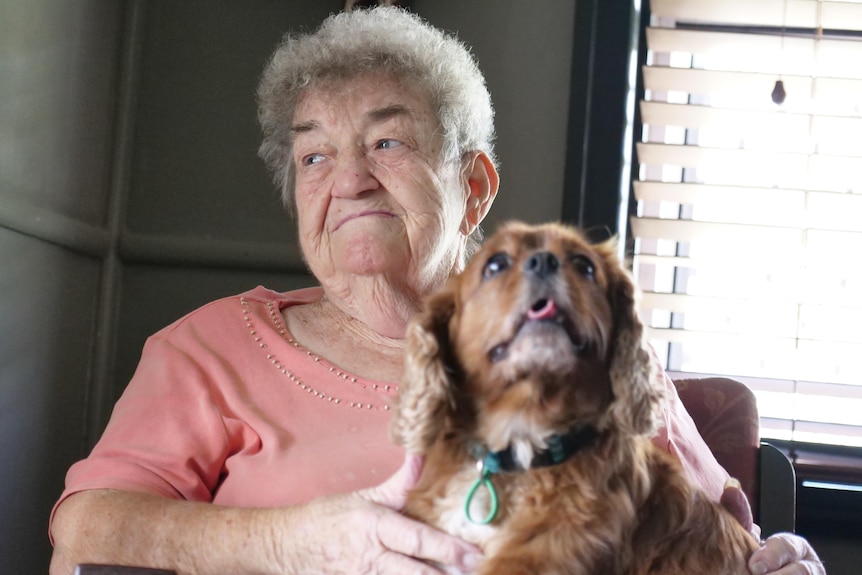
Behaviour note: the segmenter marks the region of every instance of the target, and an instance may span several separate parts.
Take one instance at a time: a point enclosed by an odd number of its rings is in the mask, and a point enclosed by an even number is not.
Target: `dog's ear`
[[[644,327],[639,317],[637,302],[638,291],[631,276],[616,256],[617,246],[616,240],[612,239],[598,246],[605,260],[609,281],[609,296],[614,322],[610,345],[609,377],[615,399],[611,408],[611,416],[617,425],[634,434],[652,435],[660,425],[662,405],[664,400],[664,387],[659,379],[658,367],[652,359]]]
[[[424,454],[444,430],[455,408],[455,400],[453,396],[453,379],[460,370],[454,364],[450,339],[450,323],[456,320],[456,287],[453,280],[448,285],[426,300],[424,310],[412,318],[408,325],[405,358],[405,368],[391,426],[391,434],[394,441],[404,446],[408,452]]]

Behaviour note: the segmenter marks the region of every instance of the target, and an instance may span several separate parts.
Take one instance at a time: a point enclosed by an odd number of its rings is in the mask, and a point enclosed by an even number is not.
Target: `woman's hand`
[[[759,526],[753,523],[753,514],[747,497],[741,489],[741,485],[735,478],[731,478],[726,482],[725,487],[720,499],[720,505],[730,512],[743,528],[750,533],[758,541],[761,534]]]
[[[288,543],[286,563],[300,566],[299,572],[356,574],[354,573],[391,574],[413,573],[427,575],[438,575],[441,571],[433,567],[432,563],[466,572],[474,571],[481,558],[481,553],[476,547],[424,524],[408,518],[399,513],[405,503],[407,491],[414,486],[422,466],[421,457],[408,455],[399,471],[380,486],[352,494],[323,498],[306,506],[303,511],[304,521],[302,532],[291,535],[296,544]]]
[[[825,567],[808,541],[800,536],[790,533],[779,533],[768,538],[759,550],[755,551],[749,561],[749,569],[753,575],[826,575]]]
[[[800,536],[790,533],[781,533],[769,537],[760,548],[752,556],[749,561],[749,569],[752,575],[825,575],[825,568],[808,541]],[[731,479],[727,484],[721,498],[721,505],[729,511],[745,529],[753,533],[759,539],[759,527],[753,524],[750,506],[738,483]]]

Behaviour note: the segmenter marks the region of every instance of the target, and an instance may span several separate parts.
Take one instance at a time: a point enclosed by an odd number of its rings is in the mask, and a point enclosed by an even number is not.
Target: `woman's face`
[[[459,231],[464,216],[468,185],[460,173],[459,162],[441,163],[442,135],[428,98],[407,84],[382,75],[371,75],[310,89],[303,96],[295,112],[293,158],[296,168],[295,194],[301,247],[313,274],[328,288],[337,290],[359,275],[382,280],[392,287],[421,295],[450,275],[465,238]]]

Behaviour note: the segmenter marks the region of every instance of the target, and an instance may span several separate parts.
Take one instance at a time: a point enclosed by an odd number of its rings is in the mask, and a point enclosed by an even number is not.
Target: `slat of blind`
[[[858,361],[855,365],[846,358],[859,357],[862,352],[862,345],[831,342],[814,342],[789,338],[768,337],[760,335],[746,336],[730,334],[650,328],[647,335],[657,344],[664,341],[683,346],[689,353],[669,365],[670,370],[697,373],[712,373],[730,375],[743,375],[754,378],[819,381],[857,386],[862,379],[862,373]],[[824,346],[838,350],[838,354],[826,355],[805,349],[809,344]],[[822,368],[825,364],[837,369],[827,374]],[[791,395],[785,401],[799,401]],[[757,356],[751,355],[751,350],[757,350]],[[840,402],[835,402],[835,407],[841,407]]]
[[[703,240],[718,239],[736,243],[750,242],[752,251],[769,250],[781,245],[786,250],[800,249],[803,239],[803,230],[796,228],[788,228],[707,222],[636,217],[631,219],[630,224],[634,236],[638,238],[664,239],[687,242]]]
[[[718,246],[723,244],[728,247],[727,257],[738,257],[729,250],[744,245],[749,255],[757,258],[762,253],[774,251],[774,259],[807,257],[806,264],[816,268],[820,260],[831,260],[835,253],[862,254],[862,233],[858,231],[806,229],[786,227],[639,217],[633,217],[630,221],[632,236],[642,239],[658,239],[682,242],[707,242]],[[847,276],[855,276],[856,267],[852,267]],[[717,253],[710,256],[717,257]]]
[[[802,261],[797,252],[786,258],[778,257],[763,258],[753,250],[742,255],[747,257],[734,257],[729,260],[723,261],[695,256],[679,256],[649,253],[638,253],[632,258],[636,269],[640,266],[661,266],[686,269],[707,270],[728,276],[758,272],[762,273],[787,274],[800,270],[819,281],[810,281],[814,285],[832,284],[833,290],[824,289],[824,300],[834,302],[839,299],[832,291],[837,290],[846,292],[844,299],[852,299],[858,305],[862,305],[862,298],[857,297],[862,291],[862,266],[845,266],[837,270],[830,261]],[[817,294],[811,294],[805,301],[819,301]]]
[[[851,343],[862,343],[862,332],[858,330],[852,330],[839,337],[834,336],[836,332],[835,325],[859,325],[862,320],[862,311],[857,300],[853,300],[848,306],[838,306],[831,302],[824,302],[820,305],[801,305],[799,309],[799,334],[801,339],[814,340],[823,342],[830,341],[843,341]]]
[[[744,224],[759,224],[784,227],[806,227],[808,216],[806,200],[810,195],[804,191],[778,188],[757,188],[749,186],[726,186],[648,181],[640,181],[633,184],[635,199],[653,203],[672,203],[694,207],[690,219],[702,221],[731,221]],[[750,209],[741,211],[738,206],[746,206]],[[779,211],[773,208],[777,205],[783,206]]]
[[[677,91],[692,94],[708,94],[714,97],[723,97],[743,94],[750,95],[750,107],[754,107],[762,102],[755,95],[764,95],[764,99],[771,93],[777,74],[767,74],[664,67],[643,67],[644,88],[653,92]],[[862,80],[839,78],[817,78],[783,75],[782,79],[787,93],[793,95],[795,102],[794,106],[785,106],[790,110],[802,108],[812,102],[858,101],[862,95]],[[814,109],[809,111],[826,115],[836,114],[832,104],[824,109]]]
[[[675,126],[705,130],[720,130],[725,133],[734,133],[740,141],[760,141],[764,133],[781,134],[787,152],[793,147],[810,149],[812,137],[818,144],[818,153],[852,156],[862,156],[862,139],[857,135],[862,134],[862,117],[833,116],[789,113],[783,111],[745,110],[643,100],[640,103],[641,119],[647,126]]]
[[[804,443],[835,443],[857,447],[862,447],[862,426],[838,425],[831,424],[824,422],[809,422],[802,420],[797,420],[790,438],[796,441]]]
[[[862,68],[859,64],[862,57],[862,42],[856,41],[837,40],[833,41],[824,40],[818,41],[817,52],[817,60],[818,64],[815,70],[816,75],[843,78],[862,78]]]
[[[835,321],[851,321],[862,319],[858,317],[862,311],[862,302],[855,299],[847,299],[842,306],[824,296],[820,301],[800,303],[798,297],[788,297],[778,293],[760,292],[752,290],[744,293],[745,298],[722,296],[709,296],[678,293],[663,293],[648,291],[641,293],[641,308],[647,310],[661,310],[678,313],[700,313],[706,311],[713,313],[719,312],[729,317],[734,316],[751,317],[758,314],[792,314],[793,328],[786,335],[793,338],[796,334],[796,321],[800,318],[804,321],[799,333],[803,339],[826,341],[830,340],[862,343],[862,331],[857,335],[852,334],[848,337],[832,338],[829,332],[829,325]],[[758,331],[763,332],[772,332],[773,325],[763,324]],[[740,281],[744,281],[744,277],[740,274]]]
[[[650,0],[651,14],[673,18],[678,21],[744,25],[809,28],[818,28],[817,6],[817,0],[788,0],[785,7],[785,0],[722,0],[718,2],[714,0]],[[823,1],[820,22],[825,28],[852,30],[862,30],[862,5],[853,3]]]
[[[816,382],[800,381],[796,383],[796,391],[801,394],[806,395],[817,395],[826,397],[845,398],[850,398],[858,400],[862,400],[862,381],[854,385],[838,384],[823,382]],[[857,417],[855,423],[862,426],[862,420]]]
[[[770,52],[780,54],[782,50],[782,38],[778,35],[756,34],[742,34],[738,33],[649,27],[646,31],[647,47],[654,52],[682,52],[702,55],[717,52],[722,53],[748,51],[758,51],[762,54]],[[798,50],[813,51],[815,43],[813,39],[799,38],[793,38],[794,48]],[[788,38],[784,38],[784,50],[788,50]]]
[[[825,191],[808,191],[795,189],[759,188],[744,186],[722,186],[702,184],[646,181],[637,181],[632,184],[636,200],[652,202],[670,202],[688,205],[711,206],[781,206],[781,209],[766,209],[751,215],[751,219],[770,225],[803,227],[822,230],[862,232],[862,193],[841,193]],[[746,215],[740,215],[738,210],[718,212],[735,221],[748,221]]]
[[[670,144],[644,143],[636,144],[637,158],[642,166],[673,166],[685,168],[696,168],[713,185],[747,185],[765,187],[788,187],[792,185],[800,185],[812,190],[862,193],[862,171],[860,167],[862,156],[833,156],[787,152],[774,152],[759,150],[730,149]]]
[[[646,35],[648,49],[654,52],[670,53],[675,52],[696,54],[702,57],[708,57],[722,69],[730,71],[771,72],[781,71],[790,74],[861,79],[862,73],[859,64],[862,48],[858,42],[824,38],[820,39],[789,36],[760,34],[748,34],[666,28],[647,28]]]
[[[656,265],[677,267],[684,268],[694,268],[709,265],[709,262],[687,257],[671,256],[652,254],[639,254],[634,256],[634,265]]]
[[[821,189],[839,192],[862,193],[862,159],[858,156],[853,157],[849,156],[844,157],[821,155],[811,155],[809,159],[809,180],[799,180],[803,184],[812,189]]]
[[[855,156],[862,156],[862,140],[859,136],[862,132],[862,117],[853,118],[824,116],[813,116],[811,122],[811,136],[818,144],[818,151],[828,154],[839,153]]]
[[[801,337],[768,335],[762,332],[747,333],[712,331],[700,331],[689,329],[683,329],[648,327],[647,334],[649,339],[678,343],[713,347],[717,350],[724,348],[768,348],[774,346],[783,346],[789,350],[793,350],[798,346],[809,344],[842,345],[841,352],[849,357],[862,357],[862,342],[855,342],[814,340]],[[843,384],[847,385],[860,385],[859,380],[851,378]],[[830,383],[840,382],[838,378]],[[801,375],[797,372],[791,375]]]
[[[806,191],[797,189],[758,188],[747,186],[717,186],[705,184],[643,181],[635,181],[633,185],[636,199],[647,201],[668,201],[683,204],[718,201],[735,204],[741,201],[758,203],[765,202],[772,202],[779,203],[792,210],[794,206],[802,204],[805,200]],[[826,195],[830,197],[838,197],[843,199],[844,195],[812,192],[807,194]]]
[[[675,312],[691,312],[706,308],[719,309],[745,309],[754,302],[759,306],[764,305],[763,297],[753,292],[750,293],[750,297],[746,299],[741,299],[729,297],[714,297],[700,296],[678,293],[643,292],[641,298],[641,308],[646,309],[660,309]],[[786,307],[788,303],[793,306],[792,312],[797,314],[798,310],[797,302],[790,300],[782,301],[772,296],[765,304],[776,307]]]
[[[719,348],[726,347],[729,342],[741,347],[752,346],[758,346],[768,347],[770,343],[782,344],[790,348],[794,347],[797,340],[793,337],[776,337],[766,338],[758,334],[747,336],[734,333],[709,332],[701,331],[650,327],[646,329],[649,339],[680,343],[697,344]],[[862,345],[859,352],[862,353]]]
[[[647,293],[670,291],[673,285],[666,283],[653,283],[650,278],[680,276],[686,278],[687,289],[684,293],[699,296],[735,299],[763,299],[781,301],[794,301],[811,308],[802,308],[810,323],[806,329],[824,326],[827,331],[852,330],[862,336],[862,331],[852,328],[862,321],[851,321],[851,317],[841,312],[833,313],[830,308],[862,309],[862,268],[855,266],[835,266],[832,261],[810,249],[786,249],[780,253],[776,253],[715,238],[713,250],[703,250],[707,255],[690,257],[643,253],[633,256],[633,269],[636,277]]]
[[[781,26],[785,19],[785,7],[784,0],[761,0],[757,2],[742,0],[723,0],[719,2],[707,0],[650,0],[651,13],[656,16],[664,16],[687,22],[702,22],[732,24],[744,24],[768,26]],[[802,26],[816,20],[816,5],[808,1],[788,0],[787,11],[787,22],[795,26]]]
[[[850,231],[809,229],[806,233],[807,238],[806,248],[813,260],[834,261],[835,254],[845,254],[846,259],[842,261],[842,265],[846,265],[854,270],[858,270],[860,267],[856,259],[856,254],[862,253],[862,234]]]
[[[772,151],[807,152],[812,149],[812,142],[817,142],[817,154],[812,160],[812,168],[818,175],[848,169],[853,174],[855,161],[844,159],[862,157],[862,139],[855,135],[862,132],[862,118],[858,117],[858,104],[846,106],[846,112],[855,114],[856,118],[826,115],[816,116],[778,112],[760,112],[714,108],[704,106],[672,104],[663,102],[643,101],[640,102],[643,123],[653,126],[676,126],[707,130],[720,130],[725,135],[733,133],[736,140],[732,143],[744,143],[746,147],[763,146],[763,142],[783,148]],[[843,187],[829,188],[842,192],[861,187],[842,184]],[[780,134],[780,138],[764,139],[763,134]],[[852,101],[853,96],[844,93],[842,99]],[[861,90],[856,101],[862,99]],[[828,159],[828,155],[837,159]]]
[[[641,118],[644,124],[659,126],[678,126],[690,128],[708,128],[712,126],[720,126],[724,129],[737,130],[742,133],[765,130],[784,133],[796,133],[802,136],[807,136],[811,119],[811,115],[795,113],[786,113],[775,111],[758,111],[722,108],[685,104],[677,104],[655,101],[640,101]],[[830,120],[837,122],[859,122],[862,130],[862,119],[851,119],[844,117],[822,118],[825,124],[822,129],[828,129]],[[774,76],[770,77],[774,84]]]
[[[808,209],[806,213],[807,227],[829,230],[862,231],[862,194],[816,193],[808,193]]]
[[[650,143],[637,143],[637,152],[640,163],[650,165],[671,165],[687,167],[702,167],[712,165],[720,165],[729,170],[735,167],[752,165],[765,166],[805,166],[810,155],[804,153],[772,152],[757,150],[730,149],[683,145]]]
[[[694,94],[710,94],[715,96],[742,94],[771,94],[776,78],[776,74],[763,74],[681,68],[659,67],[645,67],[642,69],[645,89],[655,92],[679,91]],[[808,77],[785,76],[783,80],[788,93],[809,95],[812,88],[812,79]],[[818,89],[818,95],[823,93]]]
[[[823,10],[820,19],[820,23],[823,28],[838,30],[853,30],[857,31],[862,30],[862,4],[855,2],[846,2],[823,2]]]

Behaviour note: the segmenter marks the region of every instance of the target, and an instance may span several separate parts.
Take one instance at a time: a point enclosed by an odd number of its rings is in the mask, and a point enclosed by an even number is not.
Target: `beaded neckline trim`
[[[300,389],[320,399],[336,405],[372,411],[376,410],[389,411],[391,407],[387,404],[378,404],[352,401],[348,401],[320,391],[307,384],[287,368],[282,363],[274,354],[257,330],[250,314],[250,303],[245,297],[241,297],[242,317],[244,324],[253,340],[262,351],[266,353],[266,359],[283,375]],[[317,363],[326,368],[331,375],[351,384],[359,385],[364,389],[384,394],[393,391],[397,392],[399,387],[391,385],[368,384],[353,376],[340,370],[305,348],[289,335],[281,317],[280,312],[272,302],[266,302],[266,307],[274,327],[283,339]]]

